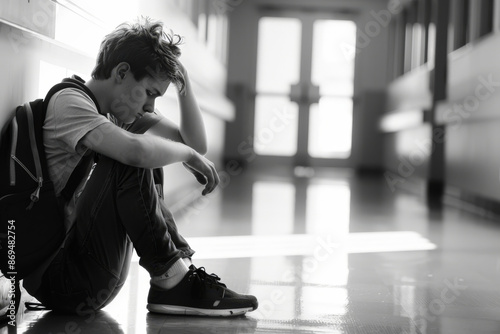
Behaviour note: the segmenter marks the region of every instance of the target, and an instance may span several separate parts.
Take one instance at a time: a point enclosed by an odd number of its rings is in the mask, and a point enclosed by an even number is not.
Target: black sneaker
[[[254,296],[239,294],[227,288],[226,285],[220,282],[220,278],[214,274],[207,274],[204,267],[197,268],[191,265],[188,272],[180,283],[168,290],[162,289],[151,285],[149,292],[147,309],[151,312],[166,314],[185,315],[216,316],[238,316],[257,309],[258,305],[258,301]]]

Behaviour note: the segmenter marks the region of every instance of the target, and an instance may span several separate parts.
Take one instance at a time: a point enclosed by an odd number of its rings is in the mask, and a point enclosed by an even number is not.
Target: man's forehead
[[[168,88],[171,82],[167,79],[162,79],[157,77],[147,76],[146,76],[144,80],[144,82],[148,87],[156,89],[162,96],[165,93]]]

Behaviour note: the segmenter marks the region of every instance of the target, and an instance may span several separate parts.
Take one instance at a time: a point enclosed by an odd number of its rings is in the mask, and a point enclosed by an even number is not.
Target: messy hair
[[[172,32],[169,34],[163,31],[163,23],[142,17],[134,23],[124,23],[120,25],[112,32],[105,37],[101,44],[95,67],[92,73],[92,78],[97,79],[105,79],[109,78],[114,67],[121,62],[125,62],[129,64],[135,79],[139,81],[148,75],[163,80],[167,80],[176,85],[182,92],[185,86],[185,80],[179,68],[177,60],[181,53],[179,46],[182,42],[182,37]]]

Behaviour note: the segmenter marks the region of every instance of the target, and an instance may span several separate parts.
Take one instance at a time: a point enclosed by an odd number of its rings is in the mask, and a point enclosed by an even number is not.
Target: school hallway
[[[134,258],[126,284],[115,300],[101,312],[76,316],[55,315],[48,311],[28,311],[18,318],[17,333],[121,333],[125,334],[196,333],[350,333],[480,334],[500,332],[500,294],[498,282],[500,278],[500,230],[496,220],[449,205],[429,211],[421,197],[401,189],[391,189],[382,175],[361,177],[346,169],[299,169],[293,171],[243,172],[226,179],[215,193],[177,210],[179,228],[197,252],[194,257],[194,263],[218,274],[229,287],[237,291],[257,295],[260,304],[257,310],[235,318],[213,318],[170,316],[147,313],[146,302],[150,277]],[[8,333],[8,326],[1,329],[0,333]]]
[[[98,313],[85,312],[79,316],[57,315],[46,310],[26,311],[23,305],[17,319],[18,328],[3,324],[0,334],[117,333],[121,334],[194,333],[481,334],[500,333],[500,73],[500,0],[57,0],[1,0],[0,7],[0,124],[3,129],[15,107],[44,96],[56,83],[75,74],[90,81],[102,40],[120,24],[142,16],[163,22],[165,32],[170,31],[183,41],[180,61],[186,72],[202,116],[208,144],[207,159],[213,162],[222,177],[218,189],[207,197],[200,197],[202,188],[181,163],[165,165],[164,197],[182,233],[196,251],[193,264],[219,276],[230,289],[258,297],[259,309],[237,318],[214,318],[170,316],[149,313],[146,307],[150,283],[148,273],[134,256],[126,283],[114,301]],[[155,95],[154,111],[178,125],[190,114],[173,84],[161,98]],[[116,99],[135,110],[144,93],[135,90]],[[0,280],[0,306],[8,306],[9,283],[5,277]],[[16,156],[11,154],[9,185]],[[9,154],[20,146],[6,144]],[[109,291],[103,291],[94,298],[103,298]],[[9,216],[3,223],[16,221]]]

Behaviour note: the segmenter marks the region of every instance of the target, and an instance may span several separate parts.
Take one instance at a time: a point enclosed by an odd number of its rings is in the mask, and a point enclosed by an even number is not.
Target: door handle
[[[290,100],[299,104],[303,102],[304,96],[303,98],[303,93],[301,84],[297,83],[298,84],[292,84],[290,87]]]
[[[309,84],[311,85],[308,85],[308,99],[310,104],[317,103],[319,103],[320,97],[320,90],[319,86],[313,84]]]
[[[320,93],[319,86],[312,84],[301,84],[292,84],[290,90],[290,100],[299,104],[309,104],[318,103],[320,98]]]

